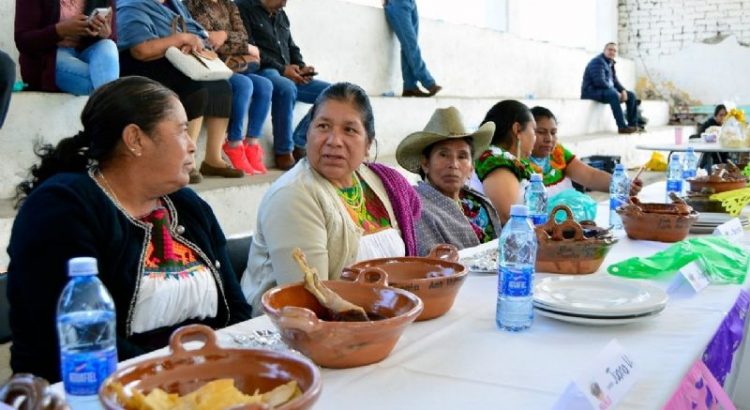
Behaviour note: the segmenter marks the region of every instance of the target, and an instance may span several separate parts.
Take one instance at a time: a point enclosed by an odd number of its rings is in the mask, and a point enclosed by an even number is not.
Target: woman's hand
[[[193,51],[202,51],[204,47],[203,48],[203,43],[201,38],[194,34],[190,33],[176,33],[177,39],[179,42],[178,48],[184,53],[189,53]]]
[[[228,35],[226,31],[208,31],[208,43],[212,46],[215,51],[222,46],[226,42]]]
[[[248,54],[249,54],[257,58],[260,58],[260,51],[258,47],[248,43]]]
[[[58,22],[55,26],[55,28],[59,36],[63,38],[68,37],[80,37],[94,35],[96,34],[90,30],[90,22],[85,14],[78,14],[66,20]]]
[[[630,187],[629,195],[632,196],[637,196],[638,194],[641,190],[643,186],[643,182],[640,178],[636,178],[631,182]]]
[[[89,28],[92,36],[98,36],[101,38],[109,38],[112,32],[111,29],[111,13],[104,17],[98,14],[89,20]]]

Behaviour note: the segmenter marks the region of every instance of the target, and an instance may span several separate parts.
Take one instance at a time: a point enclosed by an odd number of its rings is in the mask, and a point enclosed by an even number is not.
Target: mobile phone
[[[105,18],[111,13],[111,7],[105,7],[103,8],[95,8],[91,13],[89,17],[89,20],[93,20],[97,15],[100,15]]]
[[[301,74],[304,77],[312,77],[318,75],[318,72],[308,72]]]

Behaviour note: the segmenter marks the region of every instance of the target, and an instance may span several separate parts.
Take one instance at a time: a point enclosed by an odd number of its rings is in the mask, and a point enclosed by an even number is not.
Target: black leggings
[[[150,78],[159,82],[176,93],[185,108],[188,120],[194,119],[203,116],[225,118],[229,118],[231,111],[232,90],[229,82],[225,80],[211,81],[194,81],[175,68],[166,58],[162,58],[146,62],[137,60],[131,56],[129,50],[120,51],[120,68],[122,76],[136,75]]]

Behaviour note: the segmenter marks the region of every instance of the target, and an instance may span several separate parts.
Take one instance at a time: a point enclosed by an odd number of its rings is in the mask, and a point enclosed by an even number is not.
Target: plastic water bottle
[[[682,175],[684,181],[687,181],[688,179],[696,177],[697,173],[698,163],[698,157],[695,153],[693,147],[688,147],[685,156],[683,163],[683,171]],[[687,193],[687,184],[683,182],[683,194]]]
[[[511,210],[511,218],[503,229],[499,240],[498,263],[498,295],[496,309],[496,323],[499,328],[510,331],[521,331],[529,328],[533,320],[533,285],[537,248],[537,239],[528,217],[528,208],[524,205],[512,205]]]
[[[679,154],[673,154],[670,159],[667,171],[666,201],[666,202],[671,204],[670,193],[674,192],[676,195],[681,196],[683,189],[683,168]]]
[[[534,226],[546,223],[547,219],[547,194],[545,186],[544,186],[541,174],[534,173],[531,176],[529,185],[527,185],[525,193],[525,205],[527,206],[529,214],[529,218]]]
[[[609,224],[615,229],[622,229],[623,225],[620,216],[616,213],[616,209],[627,202],[630,191],[630,181],[623,164],[616,164],[614,172],[612,176],[609,189],[610,197]]]
[[[97,259],[89,257],[72,258],[68,264],[68,273],[71,278],[60,296],[57,312],[57,324],[61,361],[61,374],[67,397],[69,402],[82,404],[91,401],[96,403],[98,390],[105,378],[115,371],[117,364],[115,310],[113,300],[97,276]]]

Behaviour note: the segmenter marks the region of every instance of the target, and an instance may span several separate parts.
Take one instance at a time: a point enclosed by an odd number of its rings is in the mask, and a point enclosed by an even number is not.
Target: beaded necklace
[[[360,180],[356,173],[352,173],[352,186],[348,187],[338,188],[337,192],[342,201],[347,207],[358,225],[361,226],[366,219],[367,213],[365,205],[364,190]]]

